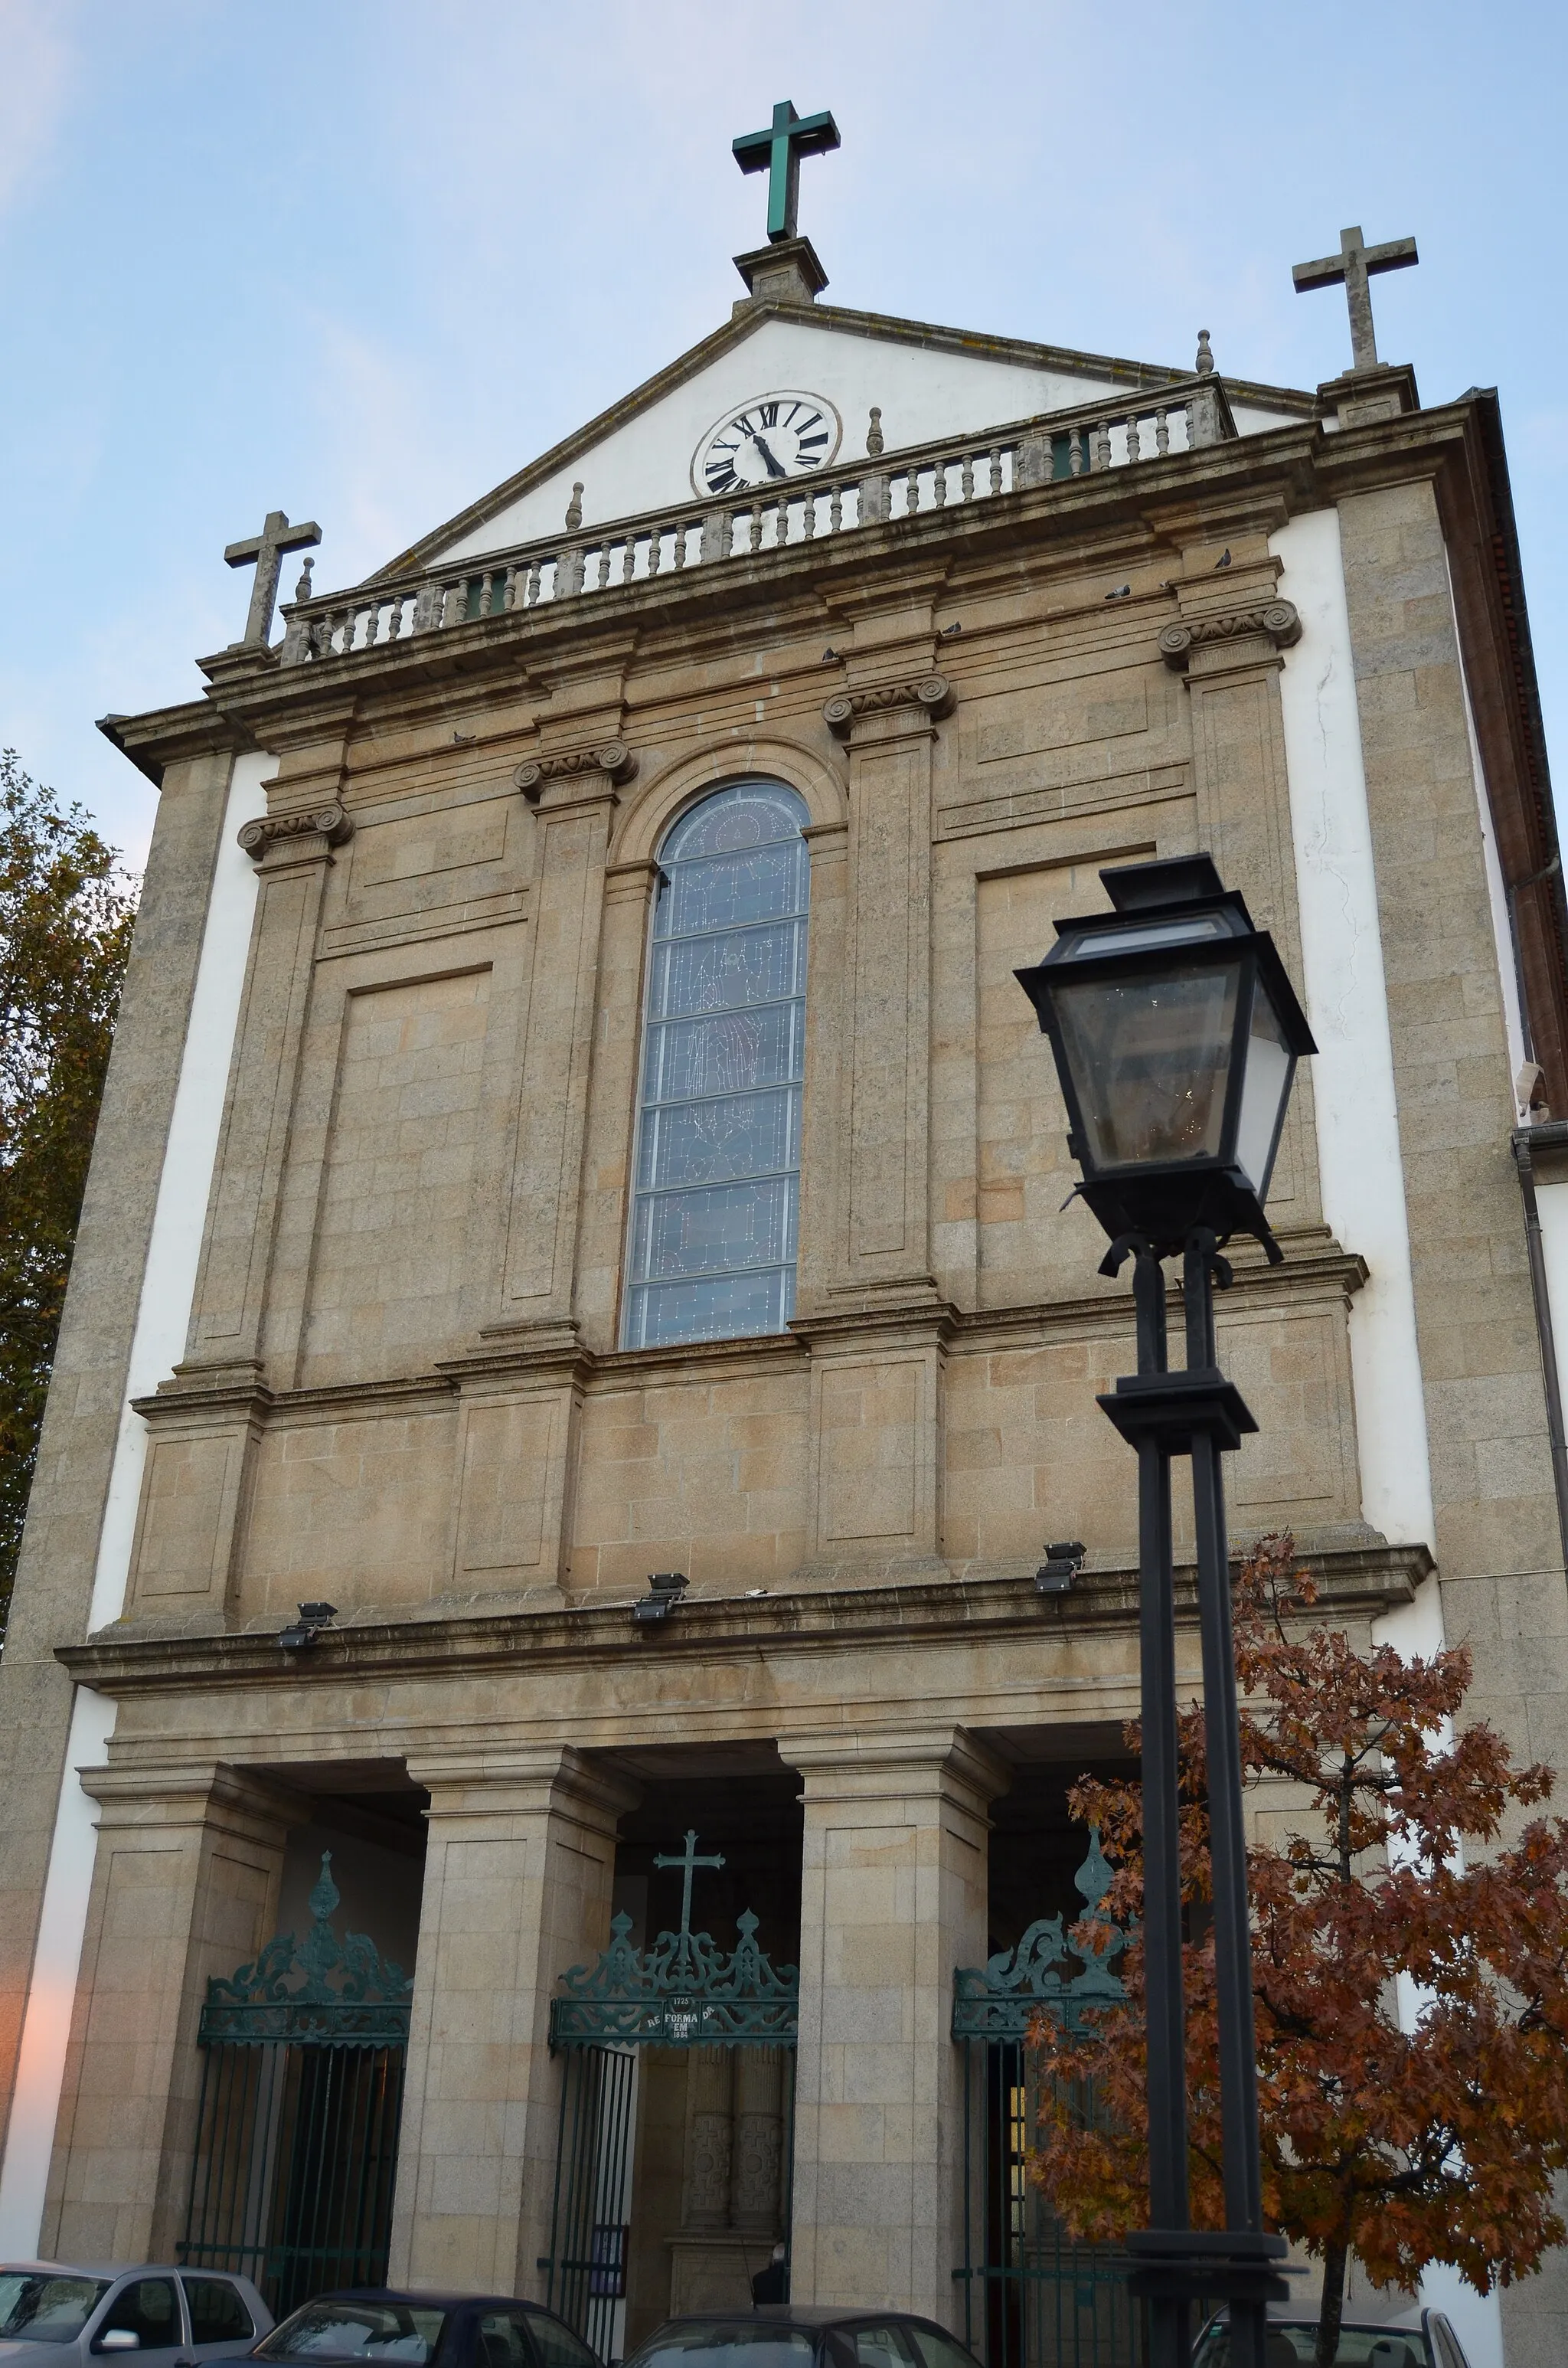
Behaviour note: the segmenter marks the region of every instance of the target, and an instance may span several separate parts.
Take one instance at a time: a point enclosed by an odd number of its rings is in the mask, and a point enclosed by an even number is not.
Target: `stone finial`
[[[293,598],[296,602],[308,600],[312,596],[312,581],[313,561],[307,556],[302,563],[301,572],[296,586]]]
[[[880,457],[884,450],[884,438],[881,423],[882,414],[881,406],[871,405],[869,412],[869,422],[866,440],[866,450],[869,457]]]
[[[1210,331],[1206,328],[1201,328],[1199,333],[1198,347],[1195,367],[1195,374],[1207,376],[1213,373],[1215,365],[1210,341]]]
[[[574,480],[572,490],[572,497],[566,511],[564,522],[568,529],[575,530],[581,527],[583,522],[583,495],[585,489],[583,482]]]

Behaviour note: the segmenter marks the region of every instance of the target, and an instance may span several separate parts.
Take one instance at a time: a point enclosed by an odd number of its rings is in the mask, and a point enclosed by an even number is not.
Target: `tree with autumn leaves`
[[[52,791],[31,781],[11,750],[0,751],[0,1634],[4,1631],[56,1339],[135,911],[135,897],[114,849],[98,836],[80,806],[62,807]]]
[[[1346,2264],[1353,2252],[1374,2282],[1411,2288],[1426,2264],[1452,2263],[1480,2292],[1526,2274],[1568,2233],[1551,2195],[1554,2177],[1568,2166],[1568,1823],[1537,1816],[1503,1847],[1505,1821],[1548,1800],[1554,1780],[1546,1767],[1514,1768],[1506,1741],[1486,1723],[1458,1725],[1472,1667],[1462,1649],[1406,1661],[1389,1645],[1358,1653],[1341,1631],[1303,1622],[1318,1594],[1286,1538],[1267,1538],[1244,1565],[1233,1596],[1244,1765],[1249,1783],[1291,1788],[1261,1804],[1285,1840],[1248,1850],[1265,2210],[1270,2224],[1324,2262],[1317,2362],[1331,2368],[1337,2350]],[[1141,1951],[1135,1937],[1124,1956],[1129,1998],[1074,2035],[1041,2016],[1033,2032],[1044,2100],[1031,2174],[1075,2237],[1111,2241],[1147,2223],[1145,2060]],[[1195,2226],[1224,2226],[1215,1974],[1207,1913],[1210,1893],[1202,1713],[1195,1707],[1181,1719],[1182,1833],[1191,2192]],[[1071,1795],[1074,1816],[1098,1827],[1115,1878],[1097,1916],[1126,1928],[1142,1911],[1141,1798],[1136,1784],[1083,1782]],[[1083,1948],[1103,1947],[1108,1925],[1092,1917],[1074,1929]],[[1077,2105],[1088,2082],[1098,2103],[1089,2130]]]

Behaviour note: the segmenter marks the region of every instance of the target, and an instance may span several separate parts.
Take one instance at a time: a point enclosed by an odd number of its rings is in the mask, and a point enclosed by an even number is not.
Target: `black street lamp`
[[[1100,1271],[1113,1276],[1131,1255],[1139,1370],[1097,1402],[1139,1454],[1144,1913],[1151,2227],[1131,2237],[1135,2289],[1151,2302],[1151,2368],[1187,2368],[1190,2304],[1203,2296],[1229,2300],[1234,2368],[1264,2368],[1267,2301],[1289,2293],[1276,2265],[1286,2244],[1263,2231],[1243,1793],[1221,1457],[1258,1426],[1216,1362],[1212,1290],[1233,1280],[1221,1245],[1236,1232],[1254,1234],[1273,1263],[1282,1258],[1263,1210],[1297,1059],[1316,1050],[1304,1015],[1273,943],[1203,855],[1102,871],[1115,913],[1057,922],[1058,942],[1038,966],[1017,973],[1051,1040],[1069,1116],[1069,1148],[1084,1172],[1078,1189],[1112,1240]],[[1195,2233],[1189,2226],[1181,1925],[1170,1461],[1191,1458],[1205,1707],[1227,2229]],[[1167,1370],[1164,1258],[1182,1255],[1187,1369]]]

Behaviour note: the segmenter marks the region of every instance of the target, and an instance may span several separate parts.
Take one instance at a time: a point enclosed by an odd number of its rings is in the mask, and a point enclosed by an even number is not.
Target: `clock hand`
[[[778,479],[785,479],[787,472],[776,460],[763,438],[754,431],[753,439],[771,475]]]

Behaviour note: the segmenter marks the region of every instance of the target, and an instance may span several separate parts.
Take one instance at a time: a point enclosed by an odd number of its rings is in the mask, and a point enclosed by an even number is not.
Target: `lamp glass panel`
[[[1226,963],[1178,964],[1129,978],[1063,980],[1052,987],[1061,1037],[1084,1119],[1085,1164],[1104,1168],[1219,1156],[1241,969],[1240,961]]]
[[[1290,1087],[1291,1058],[1278,1013],[1260,980],[1255,992],[1246,1052],[1236,1144],[1236,1158],[1261,1202],[1267,1188],[1280,1106]]]

